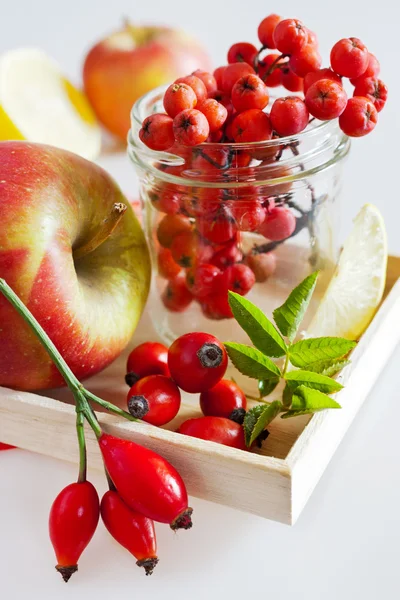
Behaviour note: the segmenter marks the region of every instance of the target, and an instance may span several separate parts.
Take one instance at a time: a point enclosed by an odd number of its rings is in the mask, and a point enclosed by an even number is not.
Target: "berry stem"
[[[127,206],[122,203],[114,203],[111,211],[109,215],[101,224],[91,239],[90,239],[81,246],[74,250],[73,255],[75,260],[79,259],[94,251],[108,239],[117,226],[126,210],[127,210]]]
[[[79,470],[78,483],[82,483],[86,481],[87,467],[87,463],[86,444],[84,430],[84,415],[82,411],[77,408],[76,413],[77,411],[76,426],[79,449]]]
[[[289,63],[287,63],[287,62],[279,64],[281,60],[288,57],[288,55],[286,54],[281,54],[272,62],[269,68],[264,75],[262,79],[265,83],[267,78],[271,75],[276,68],[282,68]]]
[[[100,398],[87,390],[85,390],[85,394],[86,398],[96,403],[115,415],[122,417],[130,421],[139,421],[128,412]]]

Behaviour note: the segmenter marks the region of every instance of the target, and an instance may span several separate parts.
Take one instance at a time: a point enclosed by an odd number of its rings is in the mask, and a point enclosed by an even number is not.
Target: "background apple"
[[[135,27],[127,23],[123,29],[112,34],[94,46],[89,52],[85,60],[83,71],[84,90],[100,122],[111,132],[125,141],[130,127],[130,111],[135,101],[141,96],[155,87],[168,83],[197,69],[211,69],[210,61],[206,53],[196,40],[181,31],[158,27]]]
[[[150,261],[144,235],[132,210],[117,185],[103,169],[69,152],[52,147],[24,142],[1,142],[0,147],[0,274],[16,292],[45,329],[78,378],[94,374],[110,363],[122,350],[130,340],[147,298],[150,276]],[[62,380],[51,360],[36,338],[10,304],[0,297],[0,385],[26,390],[44,389],[62,384]],[[115,203],[127,203],[128,208],[110,236],[93,251],[77,257],[98,236]]]

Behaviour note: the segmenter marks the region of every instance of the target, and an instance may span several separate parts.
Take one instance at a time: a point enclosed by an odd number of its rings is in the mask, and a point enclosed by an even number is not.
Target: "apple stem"
[[[91,239],[73,251],[74,259],[79,259],[94,251],[95,250],[108,239],[117,226],[126,210],[127,210],[127,206],[122,203],[114,203],[110,214],[101,224]]]

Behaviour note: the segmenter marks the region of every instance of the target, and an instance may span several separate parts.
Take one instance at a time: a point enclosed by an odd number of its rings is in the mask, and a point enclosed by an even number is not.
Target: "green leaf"
[[[351,361],[346,359],[342,360],[335,360],[321,361],[308,366],[308,370],[319,373],[328,377],[332,377],[338,374],[343,368],[351,363]]]
[[[316,389],[311,389],[305,386],[300,386],[296,391],[296,392],[293,396],[292,401],[291,410],[299,411],[310,410],[314,412],[330,408],[341,408],[340,404],[332,398]]]
[[[318,270],[307,277],[292,291],[283,305],[276,309],[273,313],[274,320],[281,333],[287,336],[291,342],[294,338],[308,306],[312,295],[315,288],[318,275]]]
[[[300,370],[290,371],[285,374],[285,378],[290,389],[297,392],[297,388],[300,386],[306,386],[329,394],[340,390],[344,387],[340,383],[324,375],[310,371]]]
[[[289,407],[291,405],[293,393],[288,384],[287,383],[283,391],[283,396],[282,401],[283,399],[283,404],[285,407]]]
[[[276,364],[257,349],[239,343],[227,342],[224,345],[231,360],[235,367],[243,374],[249,377],[262,380],[271,379],[271,378],[275,379],[281,376],[280,370]]]
[[[258,405],[256,406],[246,413],[243,425],[244,429],[246,446],[250,447],[253,443],[266,427],[281,411],[282,405],[279,401],[275,401],[268,405]]]
[[[294,410],[288,410],[288,411],[282,414],[281,417],[283,419],[293,418],[293,417],[312,414],[317,411],[311,410],[298,410],[300,411]]]
[[[229,293],[229,303],[236,320],[252,341],[255,347],[268,356],[275,357],[280,357],[286,354],[287,347],[281,335],[274,326],[260,309],[247,299],[231,291]]]
[[[317,370],[310,367],[316,363],[324,362],[334,359],[339,359],[345,356],[356,346],[356,342],[338,337],[320,337],[301,340],[295,343],[290,347],[289,352],[290,361],[294,366],[311,370]]]
[[[273,378],[265,380],[260,380],[258,383],[258,388],[260,395],[261,399],[262,398],[270,394],[275,389],[279,382],[279,378]]]

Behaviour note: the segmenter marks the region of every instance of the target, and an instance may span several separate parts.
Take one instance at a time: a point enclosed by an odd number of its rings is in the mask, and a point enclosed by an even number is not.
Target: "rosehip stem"
[[[86,443],[85,439],[84,428],[84,416],[83,411],[77,410],[76,427],[78,440],[79,450],[79,471],[78,482],[82,483],[86,481],[87,467]]]
[[[288,64],[287,62],[283,63],[280,63],[280,61],[288,57],[290,55],[285,54],[281,54],[272,62],[269,68],[265,74],[264,75],[262,79],[265,83],[266,79],[272,74],[275,69],[280,68],[280,69],[284,67],[284,66]]]
[[[127,206],[122,203],[115,203],[112,208],[110,215],[103,221],[91,239],[90,239],[84,244],[73,251],[74,259],[79,259],[94,251],[103,243],[107,240],[117,226],[126,210],[127,210]]]

